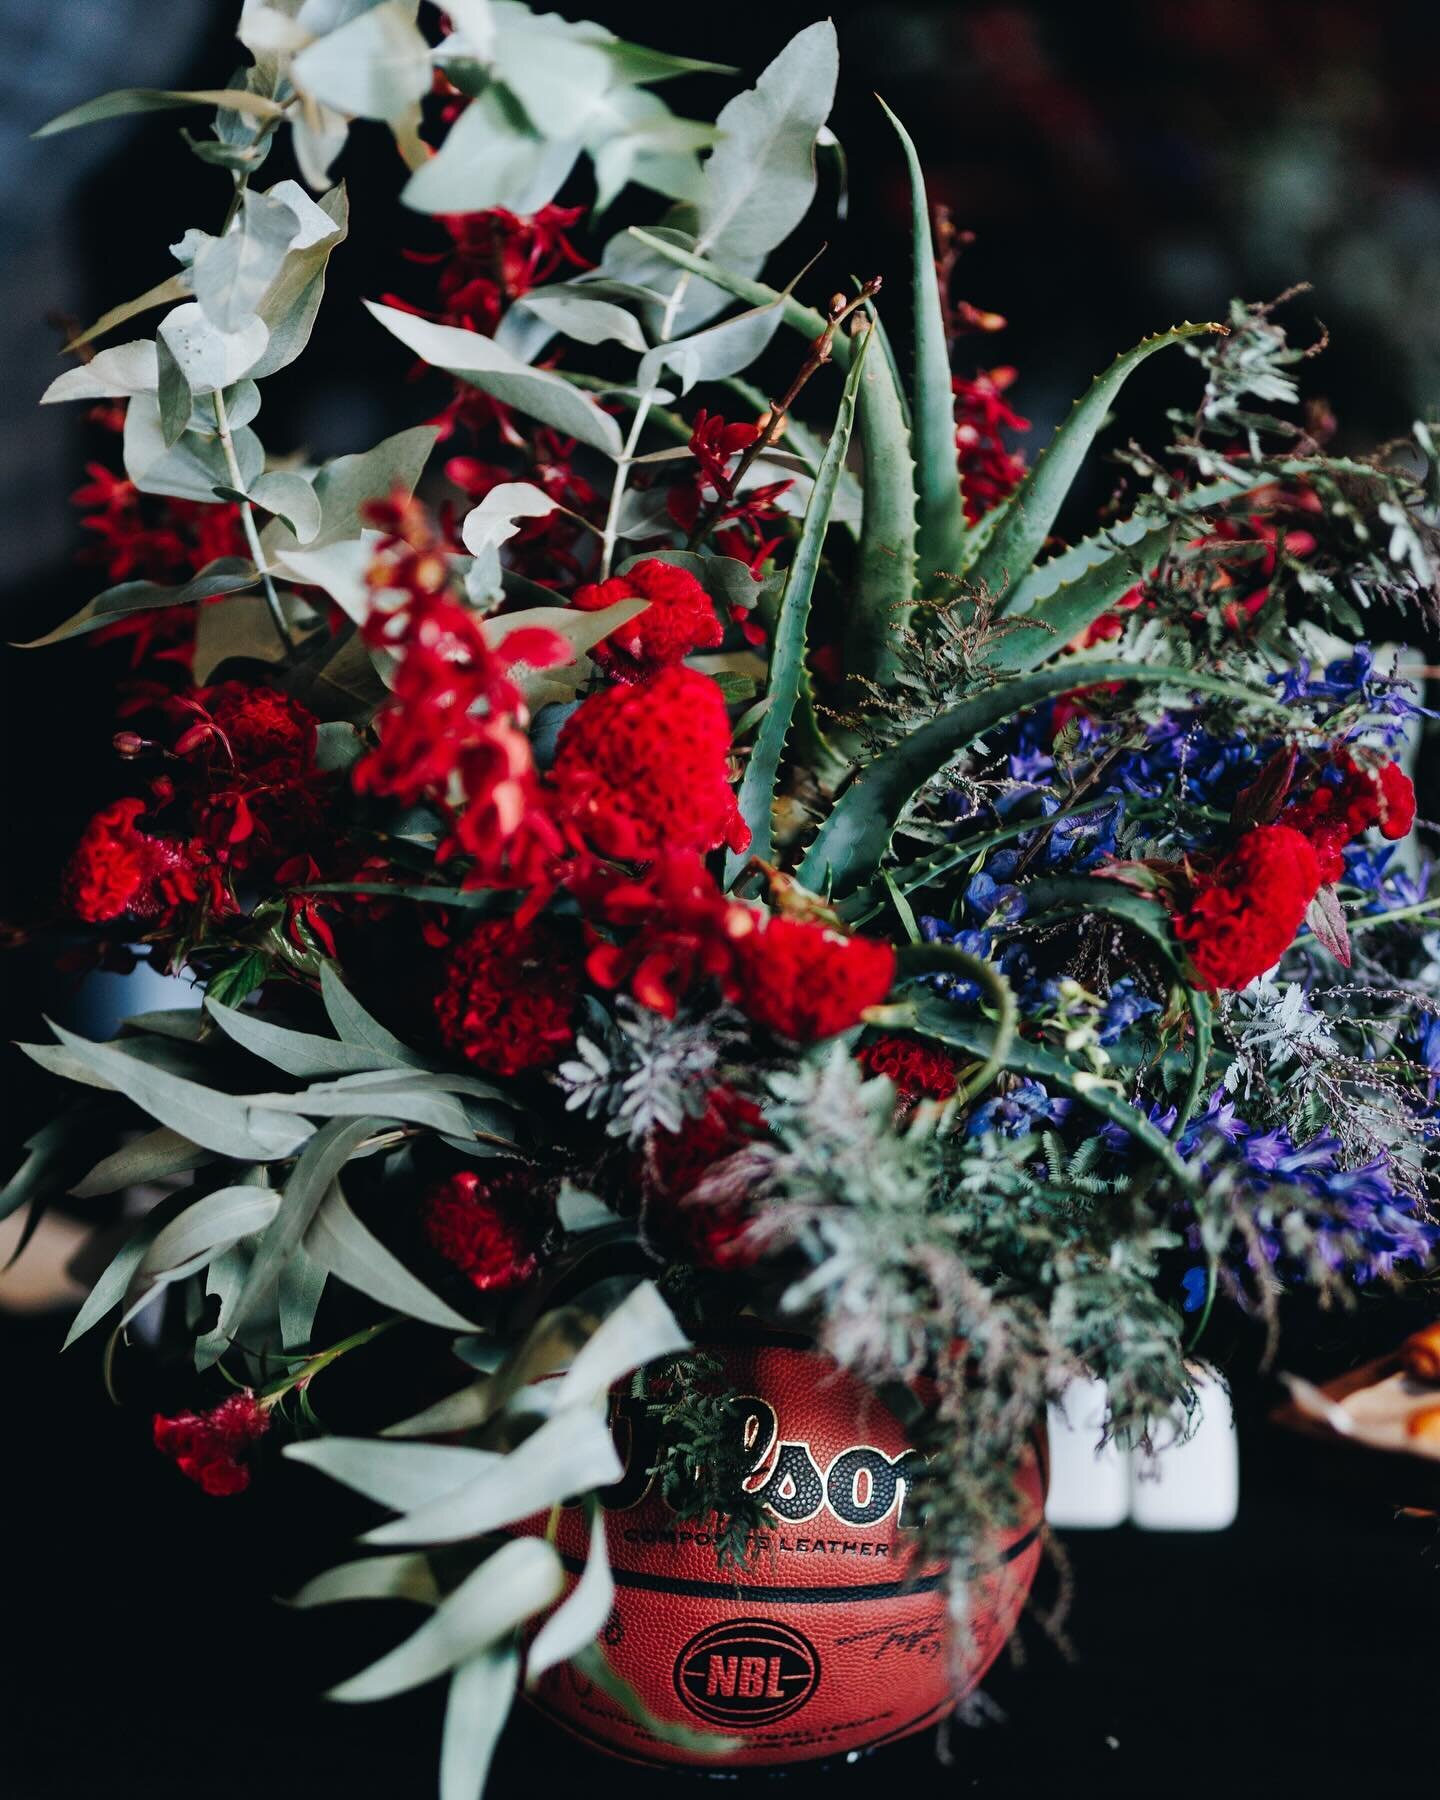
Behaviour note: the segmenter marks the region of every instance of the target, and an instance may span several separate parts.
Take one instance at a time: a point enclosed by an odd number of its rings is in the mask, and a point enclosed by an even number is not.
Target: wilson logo
[[[819,1658],[810,1642],[795,1629],[765,1620],[736,1620],[702,1631],[685,1645],[675,1664],[674,1681],[678,1696],[691,1711],[707,1721],[733,1727],[768,1725],[798,1710],[817,1689],[820,1677]]]
[[[894,1514],[896,1525],[905,1530],[916,1522],[905,1516],[906,1497],[924,1467],[924,1458],[912,1448],[892,1457],[874,1446],[858,1445],[838,1453],[822,1468],[806,1440],[782,1440],[775,1408],[760,1396],[741,1395],[735,1428],[750,1468],[742,1484],[780,1523],[799,1524],[814,1519],[824,1508],[848,1528],[873,1526]],[[660,1444],[658,1429],[640,1402],[622,1398],[614,1412],[616,1443],[626,1469],[620,1481],[600,1493],[603,1506],[612,1511],[635,1507],[651,1493]]]

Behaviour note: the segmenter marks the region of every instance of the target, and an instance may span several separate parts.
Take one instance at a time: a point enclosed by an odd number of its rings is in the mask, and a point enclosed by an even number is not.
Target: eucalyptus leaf
[[[295,1608],[304,1609],[314,1606],[352,1600],[405,1599],[432,1606],[437,1605],[440,1597],[427,1557],[416,1552],[364,1558],[333,1568],[310,1580],[288,1603]],[[292,1454],[302,1446],[293,1446],[286,1453]]]
[[[190,428],[174,446],[165,443],[157,398],[149,394],[138,394],[132,398],[126,410],[123,444],[125,473],[141,492],[215,504],[215,488],[233,484],[233,474],[217,435]],[[231,429],[241,487],[247,491],[264,470],[264,449],[255,433],[247,428]]]
[[[147,581],[129,581],[105,590],[60,625],[40,637],[17,647],[40,648],[95,630],[131,613],[188,604],[253,587],[257,579],[253,565],[241,558],[222,558],[208,564],[192,581],[178,588]]]
[[[518,1681],[520,1657],[513,1645],[496,1644],[460,1664],[451,1676],[442,1738],[439,1800],[479,1800],[486,1784],[496,1744],[507,1719]]]
[[[375,1439],[331,1436],[286,1446],[286,1458],[312,1468],[393,1511],[404,1512],[451,1494],[500,1461],[498,1453],[452,1445],[414,1444]]]
[[[352,1212],[337,1182],[333,1185],[305,1235],[305,1249],[324,1268],[351,1287],[391,1309],[443,1329],[470,1331],[474,1323],[434,1295],[384,1246]]]
[[[294,181],[283,180],[268,190],[269,198],[282,201],[297,218],[298,227],[276,273],[258,303],[257,312],[269,331],[268,346],[251,373],[260,380],[291,364],[308,343],[323,295],[329,258],[348,233],[348,197],[343,184],[321,195],[317,203]]]
[[[222,1314],[221,1328],[234,1336],[251,1316],[263,1295],[273,1288],[283,1262],[303,1240],[315,1216],[342,1168],[365,1140],[384,1127],[384,1117],[332,1120],[316,1130],[300,1155],[284,1187],[279,1210],[262,1239],[243,1286],[228,1317]]]
[[[291,77],[298,89],[339,112],[352,116],[393,122],[404,118],[431,88],[430,47],[414,21],[414,8],[385,0],[303,48],[291,62]]]
[[[313,1134],[311,1125],[152,1067],[116,1047],[91,1042],[56,1025],[52,1027],[61,1043],[82,1065],[159,1121],[203,1148],[244,1161],[265,1161],[293,1154]]]
[[[717,262],[744,267],[764,257],[798,226],[813,200],[816,182],[815,143],[832,107],[838,75],[838,47],[834,25],[823,19],[797,34],[763,72],[753,88],[732,98],[716,118],[721,140],[706,162],[697,203],[697,254],[713,256]]]
[[[593,345],[612,341],[643,355],[648,347],[638,322],[632,314],[613,302],[589,296],[577,288],[552,287],[532,289],[515,303],[518,308],[533,315],[557,332],[577,342]]]
[[[172,90],[147,88],[132,88],[112,91],[57,115],[31,135],[38,139],[78,127],[119,117],[164,110],[183,109],[199,106],[224,107],[262,119],[279,118],[284,109],[273,99],[241,89]]]
[[[614,1603],[615,1587],[607,1552],[605,1514],[598,1505],[591,1503],[589,1543],[585,1567],[574,1589],[542,1625],[529,1647],[526,1666],[527,1680],[531,1685],[549,1669],[570,1658],[596,1639],[608,1620]]]
[[[558,376],[526,366],[485,335],[438,323],[393,308],[366,301],[368,311],[416,355],[512,407],[616,459],[622,450],[619,428],[612,417]]]
[[[364,1542],[386,1545],[458,1542],[527,1518],[578,1493],[605,1486],[619,1479],[622,1469],[608,1426],[600,1414],[585,1407],[569,1407],[557,1412],[505,1457],[457,1490],[364,1534]]]
[[[414,491],[438,435],[434,426],[418,426],[396,433],[365,452],[345,455],[327,461],[314,477],[313,487],[321,509],[320,529],[304,548],[310,554],[330,545],[359,538],[367,523],[362,512],[369,503],[389,498],[398,491],[407,497]],[[273,521],[261,537],[267,552],[299,548],[293,535]]]
[[[213,998],[206,1001],[206,1009],[225,1034],[243,1048],[290,1075],[304,1079],[410,1066],[404,1059],[370,1046],[350,1044],[279,1026],[255,1013],[219,1004]]]
[[[554,1406],[558,1410],[592,1405],[601,1400],[618,1380],[654,1360],[689,1348],[689,1340],[652,1281],[641,1282],[602,1322],[577,1353],[554,1393]]]
[[[424,1059],[404,1044],[375,1019],[351,994],[333,963],[327,961],[321,964],[321,994],[327,1015],[338,1036],[346,1042],[384,1055],[397,1063],[417,1067],[425,1067]]]
[[[555,1550],[541,1539],[526,1537],[509,1541],[476,1568],[416,1633],[369,1668],[332,1689],[330,1698],[353,1702],[385,1698],[412,1689],[470,1660],[503,1640],[523,1622],[552,1603],[563,1587],[563,1567]]]
[[[195,300],[212,326],[222,333],[236,333],[255,319],[261,299],[278,274],[286,254],[299,229],[300,219],[281,193],[264,193],[248,187],[241,190],[240,205],[224,236],[208,238],[198,249],[190,267]],[[268,343],[268,326],[261,349]]]
[[[41,405],[113,397],[127,397],[139,393],[156,391],[158,384],[157,353],[154,340],[134,340],[100,352],[87,362],[62,374],[49,384],[41,398]]]
[[[414,171],[401,196],[406,206],[428,214],[480,211],[502,206],[520,215],[531,215],[552,201],[574,167],[582,148],[578,137],[550,141],[533,128],[517,102],[499,84],[492,84],[470,102],[448,133],[438,153]]]

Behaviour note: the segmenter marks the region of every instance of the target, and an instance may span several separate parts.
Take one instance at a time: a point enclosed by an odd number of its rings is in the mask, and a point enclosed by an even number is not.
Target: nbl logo
[[[800,1709],[815,1691],[821,1678],[818,1655],[805,1637],[793,1628],[764,1620],[749,1619],[728,1622],[703,1631],[688,1642],[675,1662],[674,1683],[678,1696],[689,1709],[707,1721],[731,1727],[755,1727],[771,1724]]]

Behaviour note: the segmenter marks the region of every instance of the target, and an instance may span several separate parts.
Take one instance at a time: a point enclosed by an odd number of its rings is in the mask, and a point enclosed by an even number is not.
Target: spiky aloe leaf
[[[960,567],[966,530],[957,458],[952,381],[924,179],[915,145],[899,119],[882,99],[880,105],[898,135],[907,163],[911,188],[912,284],[914,371],[911,410],[916,476],[919,572],[923,584]]]
[[[1061,506],[1095,438],[1126,380],[1140,365],[1159,350],[1223,328],[1207,322],[1186,323],[1146,339],[1116,359],[1074,406],[1005,508],[1005,513],[978,554],[973,553],[963,570],[970,585],[998,596],[1011,592],[1023,580],[1052,529]]]
[[[895,673],[899,633],[904,630],[915,593],[917,546],[916,473],[903,398],[887,341],[881,336],[876,354],[869,358],[860,387],[857,414],[863,463],[864,501],[860,538],[857,588],[845,617],[846,668],[882,683]],[[871,333],[883,330],[876,318]]]
[[[1189,1189],[1195,1185],[1195,1176],[1178,1153],[1173,1142],[1144,1115],[1099,1078],[1076,1069],[1059,1054],[1018,1037],[1010,1045],[1004,1057],[1006,1069],[1045,1083],[1046,1088],[1077,1099],[1126,1131],[1157,1158],[1171,1175]],[[906,1028],[987,1061],[994,1055],[996,1032],[990,1025],[963,1018],[953,1004],[936,994],[918,993],[909,997],[910,1018],[905,1021]]]
[[[839,799],[809,849],[798,871],[800,881],[816,892],[846,892],[875,876],[904,808],[916,791],[954,756],[988,732],[1039,702],[1076,687],[1109,682],[1168,683],[1183,691],[1209,693],[1274,709],[1274,696],[1226,680],[1177,667],[1080,660],[1054,666],[980,692],[926,723],[863,769]]]
[[[724,880],[733,885],[751,855],[769,860],[772,845],[771,814],[777,774],[805,672],[806,631],[812,594],[836,490],[848,450],[869,338],[867,333],[851,363],[834,428],[816,476],[796,553],[788,574],[771,650],[767,708],[740,788],[739,807],[752,835],[749,852],[728,854]]]
[[[1078,877],[1039,878],[1026,886],[1027,916],[1053,916],[1099,913],[1121,921],[1146,936],[1190,1011],[1194,1035],[1189,1083],[1174,1129],[1176,1137],[1184,1129],[1199,1101],[1207,1075],[1213,1035],[1212,1010],[1207,996],[1194,988],[1184,970],[1168,928],[1165,911],[1154,902],[1109,880]]]
[[[961,1100],[968,1103],[977,1098],[1003,1070],[1018,1028],[1018,1011],[1013,991],[998,965],[950,944],[917,944],[899,951],[898,966],[902,978],[908,981],[933,972],[958,974],[976,984],[989,1001],[994,1013],[990,1050],[982,1064],[959,1091]]]
[[[1013,672],[1028,671],[1049,660],[1141,580],[1168,548],[1172,527],[1168,521],[1133,517],[1085,540],[1035,568],[1017,585],[1004,614],[1023,628],[996,635],[980,661],[988,668]]]

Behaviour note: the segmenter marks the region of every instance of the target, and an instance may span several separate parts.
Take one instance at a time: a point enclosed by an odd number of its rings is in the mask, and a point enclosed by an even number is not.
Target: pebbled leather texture
[[[762,1342],[710,1348],[725,1357],[729,1381],[756,1404],[745,1426],[757,1460],[747,1486],[764,1492],[774,1519],[743,1570],[719,1569],[711,1535],[699,1524],[681,1524],[643,1477],[650,1450],[617,1401],[616,1436],[628,1476],[608,1496],[607,1535],[617,1595],[602,1641],[608,1661],[659,1719],[740,1738],[742,1748],[718,1762],[662,1740],[567,1664],[548,1672],[529,1695],[540,1710],[594,1746],[632,1760],[719,1768],[789,1764],[869,1748],[936,1723],[983,1677],[1013,1628],[1038,1567],[1044,1498],[1043,1451],[1028,1456],[1017,1473],[1022,1522],[988,1548],[970,1585],[972,1643],[965,1686],[953,1685],[942,1567],[916,1568],[905,1513],[906,1434],[887,1408],[822,1353],[793,1344]],[[574,1579],[583,1564],[587,1529],[580,1509],[565,1510],[556,1540]]]

